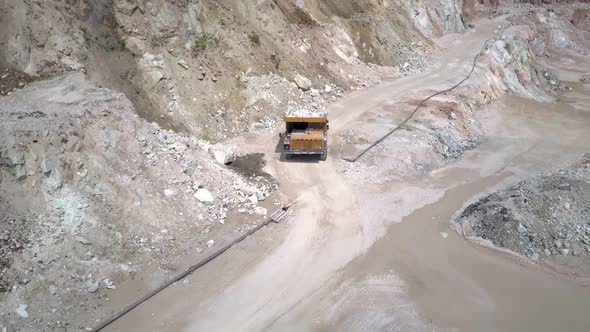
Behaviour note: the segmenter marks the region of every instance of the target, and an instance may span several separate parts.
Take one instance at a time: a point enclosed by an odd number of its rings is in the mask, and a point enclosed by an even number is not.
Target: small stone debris
[[[99,282],[100,281],[91,279],[86,282],[86,291],[89,293],[94,293],[98,291],[99,287]]]
[[[201,188],[197,190],[197,191],[194,195],[195,198],[199,201],[203,203],[210,204],[214,201],[214,197],[213,196],[207,189]]]
[[[178,65],[179,65],[186,70],[188,70],[190,67],[186,61],[182,59],[178,60]]]
[[[445,240],[448,236],[448,233],[446,232],[440,232],[440,234]]]
[[[215,144],[209,148],[209,152],[213,157],[219,164],[226,165],[230,164],[235,161],[237,154],[238,150],[237,146],[229,144]]]
[[[567,201],[564,205],[564,207],[567,211],[568,210],[571,208],[571,204],[568,202]]]
[[[568,255],[570,251],[568,250],[570,249],[562,248],[560,251],[563,256],[564,254],[564,256]]]
[[[294,78],[294,82],[296,83],[297,87],[304,91],[309,91],[312,85],[312,81],[309,79],[299,74],[296,74]]]
[[[18,316],[25,319],[29,318],[29,313],[27,312],[28,306],[29,305],[24,304],[20,304],[15,311]]]
[[[254,209],[254,213],[258,215],[264,216],[267,215],[268,212],[266,208],[262,207],[255,207]]]
[[[251,203],[255,205],[258,204],[258,199],[256,195],[255,194],[248,196],[248,199]]]
[[[103,281],[104,284],[107,289],[116,289],[116,287],[112,281],[108,278],[104,278]]]
[[[517,227],[517,231],[519,234],[526,235],[528,232],[527,228],[525,227],[520,223],[519,223]]]
[[[215,243],[216,242],[212,239],[208,241],[207,242],[206,244],[208,248],[211,248]]]

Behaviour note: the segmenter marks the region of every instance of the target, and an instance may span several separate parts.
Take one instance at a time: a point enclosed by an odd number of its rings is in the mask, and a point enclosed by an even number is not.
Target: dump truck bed
[[[312,110],[298,110],[289,112],[285,117],[286,129],[284,137],[284,154],[287,158],[292,155],[320,155],[323,161],[327,154],[327,138],[328,120],[324,111]]]
[[[314,152],[320,153],[324,147],[324,132],[320,130],[304,130],[302,131],[293,131],[290,136],[290,147],[291,153],[295,152],[296,153],[298,152],[304,154],[314,154]]]

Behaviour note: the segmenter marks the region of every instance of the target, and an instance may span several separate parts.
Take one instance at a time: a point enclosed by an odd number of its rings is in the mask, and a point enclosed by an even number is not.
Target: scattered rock
[[[255,194],[248,196],[248,199],[251,203],[255,205],[258,204],[258,199],[256,195]]]
[[[209,148],[209,151],[217,162],[223,165],[227,165],[232,163],[236,158],[238,149],[237,146],[228,144],[215,144]]]
[[[27,176],[25,167],[22,165],[16,165],[15,168],[15,176],[18,181],[22,181],[22,180],[26,179]]]
[[[216,242],[212,239],[208,241],[207,242],[206,244],[208,248],[212,247],[215,243]]]
[[[449,119],[451,120],[455,120],[457,117],[455,112],[451,112],[449,115]]]
[[[116,287],[112,281],[108,278],[104,278],[103,281],[104,284],[107,289],[116,289]]]
[[[519,234],[526,235],[528,231],[526,227],[524,227],[520,222],[517,227],[517,231]]]
[[[544,249],[544,254],[547,256],[551,256],[551,251],[548,249]]]
[[[268,213],[266,208],[257,206],[257,207],[254,208],[254,213],[258,215],[264,216]]]
[[[440,232],[440,235],[444,238],[446,239],[448,237],[448,233],[446,232]]]
[[[100,281],[96,280],[89,279],[86,283],[86,291],[90,293],[96,293],[99,287],[99,282]]]
[[[558,240],[555,240],[554,243],[555,247],[559,249],[560,248],[563,246],[562,242]]]
[[[187,70],[190,68],[188,64],[185,60],[181,59],[176,62],[182,67]]]
[[[207,189],[201,188],[197,190],[197,191],[194,195],[195,198],[200,202],[209,204],[213,202],[214,201],[214,197],[213,196]]]
[[[569,249],[562,248],[560,251],[562,255],[568,255],[570,251],[569,250]]]
[[[164,196],[168,198],[173,196],[175,195],[175,191],[172,189],[165,189],[164,192]]]
[[[568,202],[567,201],[564,205],[564,207],[567,211],[568,210],[571,208],[571,204]]]
[[[296,74],[294,78],[294,82],[296,83],[297,87],[304,91],[309,91],[312,85],[312,81],[309,79],[299,74]]]
[[[15,311],[18,316],[25,319],[29,318],[29,313],[27,312],[28,306],[29,305],[24,304],[20,304]]]

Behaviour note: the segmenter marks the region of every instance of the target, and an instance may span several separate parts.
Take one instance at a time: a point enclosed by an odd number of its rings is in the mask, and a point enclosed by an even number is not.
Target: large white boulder
[[[294,81],[299,88],[304,91],[309,91],[312,85],[312,81],[309,79],[299,74],[298,74],[294,77]]]
[[[201,188],[197,190],[197,191],[194,195],[195,198],[199,201],[203,203],[209,204],[213,202],[214,201],[214,197],[213,196],[207,189]]]
[[[227,165],[233,162],[237,155],[237,146],[229,144],[216,144],[209,147],[209,152],[217,162],[223,165]]]

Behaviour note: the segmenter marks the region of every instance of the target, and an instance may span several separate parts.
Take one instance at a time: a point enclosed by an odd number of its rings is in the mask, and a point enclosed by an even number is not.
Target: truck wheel
[[[285,154],[285,159],[288,160],[292,159],[292,155],[290,154]]]
[[[323,153],[320,155],[320,159],[321,161],[325,161],[327,158],[327,153]]]

